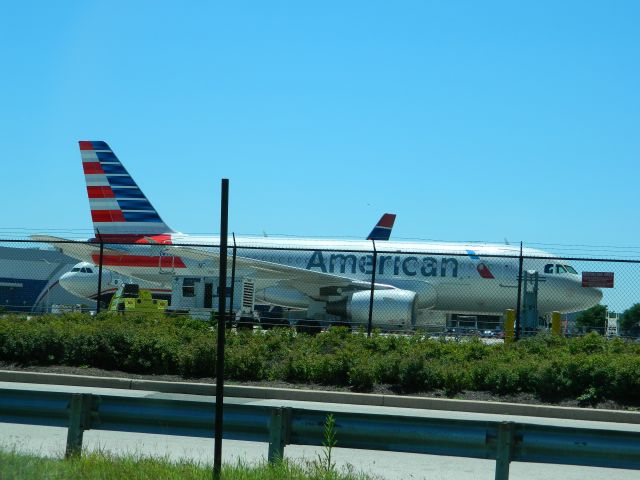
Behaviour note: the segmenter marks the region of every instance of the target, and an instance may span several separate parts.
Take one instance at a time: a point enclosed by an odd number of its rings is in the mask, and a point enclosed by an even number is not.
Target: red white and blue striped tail
[[[80,141],[79,143],[94,228],[96,236],[106,239],[123,239],[173,233],[172,229],[165,224],[155,209],[105,141]]]
[[[385,213],[380,219],[367,238],[367,240],[389,240],[396,216],[395,214]]]

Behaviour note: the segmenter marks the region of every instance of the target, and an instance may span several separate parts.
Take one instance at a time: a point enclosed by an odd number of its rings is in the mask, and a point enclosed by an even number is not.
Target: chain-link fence
[[[593,331],[608,335],[640,337],[640,282],[640,259],[560,257],[538,250],[506,246],[333,241],[267,238],[242,240],[229,238],[227,305],[236,328],[295,326],[300,331],[315,332],[332,325],[388,331],[422,331],[449,337],[472,335],[499,338],[503,336],[505,310],[516,310],[518,333],[550,329],[551,312],[561,312],[561,330],[568,336]],[[38,242],[31,240],[0,240],[0,309],[5,312],[54,313],[75,311],[132,313],[168,312],[210,319],[219,302],[219,247],[213,243],[169,243],[170,239],[142,238],[133,243],[65,241],[40,237]]]

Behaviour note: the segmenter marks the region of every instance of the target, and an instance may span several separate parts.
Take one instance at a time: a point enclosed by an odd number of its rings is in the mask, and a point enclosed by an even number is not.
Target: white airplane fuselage
[[[417,292],[417,308],[462,313],[502,314],[507,308],[516,308],[519,265],[519,249],[510,246],[409,242],[385,242],[377,245],[375,283]],[[372,243],[367,241],[343,241],[304,239],[258,238],[236,238],[236,256],[367,282],[371,282],[373,265]],[[136,251],[132,256],[104,256],[104,267],[128,276],[157,284],[169,284],[172,277],[215,277],[219,276],[217,260],[208,259],[197,261],[172,253],[172,245],[187,246],[209,252],[218,252],[219,239],[214,237],[200,237],[172,234],[164,245],[145,246],[115,245],[118,249]],[[599,289],[582,287],[580,275],[566,262],[555,259],[549,253],[531,249],[524,249],[523,271],[536,270],[539,276],[538,309],[540,313],[580,311],[597,304],[603,296]],[[282,286],[278,278],[263,278],[237,268],[236,277],[248,276],[254,279],[259,299],[278,305],[304,308],[315,300],[299,292]],[[233,242],[230,237],[228,254],[230,259],[233,252]],[[544,273],[550,266],[552,273]],[[94,263],[99,260],[94,254]]]

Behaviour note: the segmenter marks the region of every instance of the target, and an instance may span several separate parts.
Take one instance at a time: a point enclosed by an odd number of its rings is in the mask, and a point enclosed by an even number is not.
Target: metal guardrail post
[[[288,407],[280,407],[272,409],[271,414],[269,436],[268,461],[272,463],[283,459],[285,446],[289,443],[292,412],[292,409]]]
[[[83,438],[83,431],[90,428],[90,419],[92,404],[92,394],[72,394],[69,406],[69,418],[65,457],[68,458],[81,454]]]
[[[509,471],[515,438],[515,424],[511,422],[503,422],[498,425],[496,460],[495,480],[508,480],[509,476]]]

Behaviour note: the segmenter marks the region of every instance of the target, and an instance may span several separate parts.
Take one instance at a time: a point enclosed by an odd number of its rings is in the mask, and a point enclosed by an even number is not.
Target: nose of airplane
[[[578,307],[582,310],[590,308],[598,304],[604,296],[600,289],[591,287],[583,287],[579,282],[571,289],[572,291],[570,295],[575,303],[576,307]]]
[[[61,276],[59,280],[59,284],[66,290],[74,295],[82,297],[85,294],[86,286],[83,278],[75,272],[67,272]]]
[[[552,311],[555,310],[563,312],[575,312],[585,310],[596,305],[601,301],[603,294],[600,289],[591,287],[583,287],[580,279],[572,279],[559,277],[549,278],[545,283],[545,294],[541,297],[544,308],[548,308]]]
[[[600,289],[591,287],[583,287],[583,295],[587,296],[587,301],[591,303],[593,306],[599,304],[603,297],[603,293]]]

